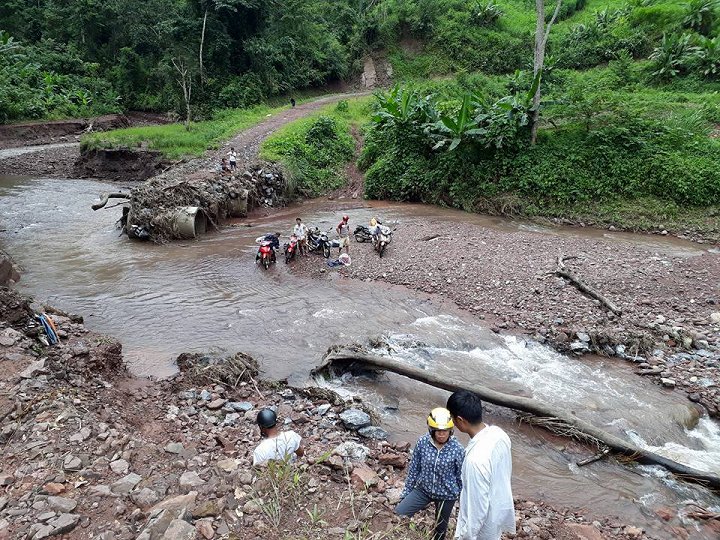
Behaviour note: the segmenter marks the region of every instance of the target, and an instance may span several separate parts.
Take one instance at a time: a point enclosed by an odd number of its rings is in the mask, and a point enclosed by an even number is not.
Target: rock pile
[[[220,173],[184,176],[168,174],[157,176],[130,191],[121,222],[129,236],[161,242],[177,238],[193,237],[204,232],[205,226],[188,234],[178,225],[179,213],[187,208],[198,208],[204,218],[210,222],[210,226],[216,227],[224,220],[235,217],[245,217],[251,208],[283,205],[286,183],[282,172],[277,166],[266,164],[257,164],[240,174],[234,175]]]

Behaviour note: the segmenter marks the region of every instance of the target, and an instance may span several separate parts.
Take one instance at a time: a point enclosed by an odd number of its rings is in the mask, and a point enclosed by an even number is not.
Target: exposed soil
[[[122,182],[135,181],[143,181],[158,174],[170,166],[171,162],[164,158],[160,152],[147,150],[113,149],[104,149],[85,152],[78,157],[73,166],[73,176],[83,178],[92,178]]]
[[[0,175],[41,176],[63,178],[86,177],[90,176],[104,179],[128,181],[133,180],[143,180],[165,168],[164,162],[153,152],[135,155],[94,153],[80,160],[79,141],[82,134],[89,131],[103,131],[133,126],[154,125],[170,122],[169,118],[165,115],[151,113],[133,112],[125,115],[111,115],[90,119],[81,119],[51,122],[33,122],[0,126],[0,147],[5,149],[38,146],[31,151],[10,157],[0,158]],[[102,154],[103,158],[101,167],[98,154]]]
[[[694,256],[681,248],[654,248],[626,241],[515,230],[502,231],[469,224],[439,220],[431,222],[411,219],[399,224],[384,257],[380,259],[369,244],[351,243],[352,266],[339,270],[355,279],[380,280],[450,299],[459,306],[475,314],[496,332],[519,333],[550,344],[562,352],[580,354],[589,352],[624,358],[637,364],[639,374],[653,378],[666,387],[683,389],[691,399],[703,405],[712,417],[720,415],[720,255],[708,251]],[[557,255],[576,257],[565,262],[568,269],[620,307],[623,315],[617,316],[555,274]],[[297,270],[328,278],[325,262],[312,258],[297,261]]]
[[[396,445],[359,436],[355,430],[345,428],[338,415],[350,407],[363,409],[360,403],[344,402],[332,392],[287,388],[283,384],[257,381],[253,360],[241,355],[239,364],[223,372],[230,359],[206,355],[188,357],[190,369],[167,381],[155,382],[128,377],[123,367],[120,343],[85,330],[80,318],[56,312],[52,314],[62,341],[57,347],[45,347],[35,338],[39,333],[31,318],[29,301],[6,289],[0,289],[0,306],[16,306],[0,312],[0,369],[0,440],[4,446],[0,461],[0,538],[39,539],[54,537],[85,539],[181,538],[294,539],[344,538],[346,529],[379,539],[426,539],[432,517],[426,513],[415,518],[417,530],[408,529],[407,522],[393,515],[392,508],[398,500],[409,456],[407,444]],[[651,538],[640,529],[611,519],[592,521],[581,512],[572,512],[529,501],[517,500],[518,538],[578,540]],[[308,451],[296,465],[271,469],[251,467],[251,451],[260,440],[254,422],[257,409],[274,405],[283,424],[301,434]],[[686,529],[667,526],[668,538],[689,538]],[[341,443],[362,454],[344,458]],[[704,526],[712,533],[712,522]]]

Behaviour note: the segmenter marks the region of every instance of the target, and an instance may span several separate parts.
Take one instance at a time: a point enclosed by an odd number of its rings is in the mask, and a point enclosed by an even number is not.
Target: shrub
[[[651,63],[652,76],[661,80],[666,80],[674,77],[687,69],[692,60],[697,53],[697,48],[691,45],[691,34],[684,34],[682,35],[663,35],[660,46],[655,48],[650,57]]]
[[[492,26],[497,24],[499,20],[504,14],[501,8],[491,0],[484,1],[476,0],[472,6],[471,21],[480,26]]]
[[[713,26],[718,6],[718,0],[690,0],[685,7],[685,16],[682,22],[685,27],[696,31],[702,35],[708,36]]]

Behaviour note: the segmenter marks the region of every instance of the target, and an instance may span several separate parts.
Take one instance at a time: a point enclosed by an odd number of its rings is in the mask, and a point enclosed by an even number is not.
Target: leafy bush
[[[685,16],[682,23],[685,27],[696,31],[702,35],[708,36],[712,29],[718,7],[718,0],[690,0],[686,5]]]
[[[558,128],[541,130],[538,145],[529,147],[526,129],[527,97],[521,94],[502,98],[491,105],[484,105],[481,96],[466,95],[460,102],[443,102],[411,90],[399,88],[379,97],[374,123],[368,131],[360,165],[366,169],[366,194],[372,197],[418,201],[455,206],[470,210],[481,208],[489,198],[512,194],[528,198],[540,209],[547,203],[571,205],[584,202],[651,197],[681,205],[720,204],[720,187],[716,172],[720,166],[720,143],[708,138],[708,120],[718,114],[719,99],[712,97],[713,111],[700,110],[683,95],[658,96],[654,94],[633,99],[631,94],[617,95],[587,83],[556,101],[553,118]]]
[[[650,56],[652,73],[652,76],[658,79],[666,80],[676,76],[687,69],[698,50],[691,43],[692,34],[684,34],[682,35],[663,35],[662,41],[659,47],[656,47]]]
[[[288,170],[292,184],[298,192],[304,196],[317,196],[341,186],[344,180],[343,167],[352,158],[354,150],[354,142],[348,131],[348,124],[328,116],[321,116],[317,118],[304,119],[287,125],[265,141],[262,146],[261,155],[264,159],[282,162]]]

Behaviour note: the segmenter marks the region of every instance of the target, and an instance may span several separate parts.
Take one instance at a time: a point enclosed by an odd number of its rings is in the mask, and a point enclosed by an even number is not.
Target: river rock
[[[367,426],[358,430],[358,434],[366,438],[378,440],[386,440],[389,434],[384,430],[376,426]]]
[[[207,408],[211,410],[215,410],[219,409],[224,406],[227,401],[228,400],[222,399],[224,398],[219,398],[212,401],[207,404]]]
[[[76,527],[80,520],[80,515],[65,513],[48,523],[52,528],[51,535],[55,536],[56,535],[65,534],[71,531]]]
[[[363,411],[358,409],[352,408],[344,411],[340,414],[340,418],[347,429],[352,430],[356,430],[371,425],[371,419],[369,415]]]
[[[565,526],[568,530],[575,534],[579,540],[604,540],[605,538],[601,532],[595,527],[593,525],[576,523],[567,523]]]
[[[331,404],[322,404],[317,407],[316,411],[318,415],[323,416],[332,408]]]
[[[114,473],[119,474],[126,474],[129,469],[129,464],[125,459],[120,459],[110,463],[110,468]]]
[[[111,484],[110,488],[113,493],[119,495],[127,495],[142,479],[142,477],[134,473],[130,473],[124,477],[112,484]]]
[[[72,455],[67,455],[63,463],[63,469],[66,471],[79,471],[82,467],[82,463],[81,459],[77,457]]]
[[[186,471],[180,476],[179,483],[181,490],[185,491],[189,491],[193,488],[201,486],[205,484],[206,482],[200,478],[197,472],[193,471]]]
[[[7,486],[11,485],[14,481],[14,479],[13,475],[9,474],[0,474],[0,486],[4,487]]]
[[[354,462],[364,462],[369,454],[370,450],[368,447],[351,441],[346,441],[336,447],[333,451],[333,453]]]
[[[712,312],[710,316],[710,321],[714,324],[720,324],[720,312]]]
[[[206,520],[200,520],[195,525],[197,531],[201,536],[207,540],[211,540],[214,536],[215,532],[210,521]]]
[[[194,527],[184,520],[178,519],[174,519],[168,526],[162,538],[164,540],[194,540],[196,531]]]
[[[173,454],[180,454],[183,450],[184,448],[182,444],[178,442],[171,442],[166,445],[164,449],[166,453],[167,452]]]
[[[75,500],[68,498],[56,496],[50,496],[47,500],[49,507],[53,510],[63,513],[70,513],[76,508],[78,503]]]
[[[252,403],[245,401],[240,402],[229,402],[226,406],[237,412],[246,412],[251,410],[255,407]]]
[[[217,462],[217,467],[223,471],[229,473],[231,473],[238,469],[242,461],[231,458],[228,459],[224,459]]]
[[[378,484],[379,480],[379,477],[375,471],[364,465],[360,465],[353,468],[351,475],[351,482],[356,489],[368,488]]]
[[[383,453],[378,456],[378,461],[383,465],[389,465],[398,468],[406,468],[408,460],[407,456],[402,454],[388,453]]]
[[[667,378],[663,377],[662,379],[661,377],[661,384],[666,387],[669,388],[675,388],[676,384],[675,380],[671,378]]]
[[[133,492],[130,496],[130,498],[138,507],[143,508],[148,508],[155,504],[159,499],[158,495],[155,491],[151,489],[146,487],[137,492]]]

